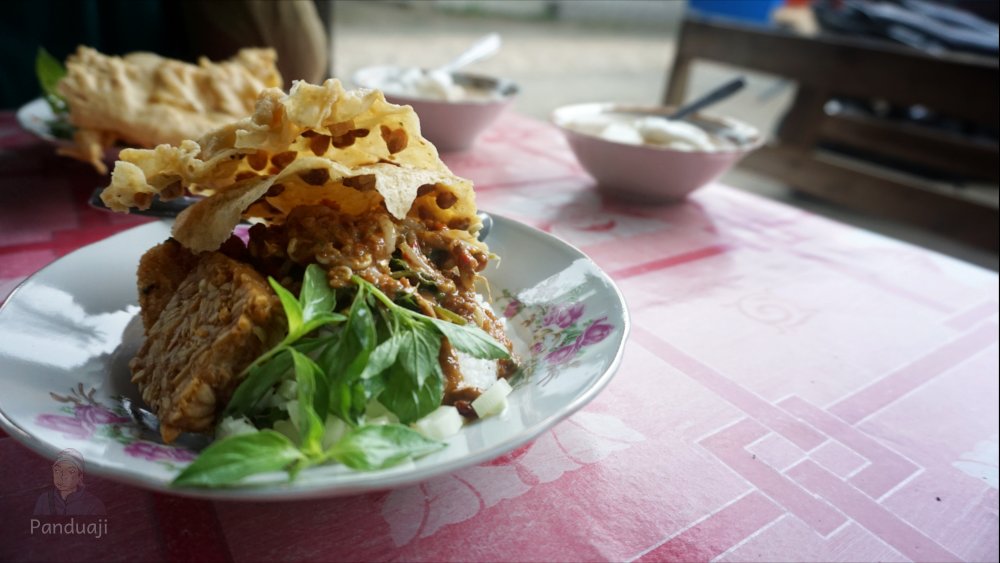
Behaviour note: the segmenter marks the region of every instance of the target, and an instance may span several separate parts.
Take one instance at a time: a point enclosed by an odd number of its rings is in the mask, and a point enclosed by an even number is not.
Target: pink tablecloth
[[[629,207],[600,199],[556,131],[544,124],[511,115],[487,134],[473,152],[445,158],[455,172],[475,180],[481,208],[524,221],[556,235],[584,250],[619,283],[631,307],[634,328],[618,375],[593,403],[531,444],[491,462],[411,487],[346,498],[275,504],[214,503],[169,497],[90,477],[88,487],[107,504],[108,526],[104,536],[48,536],[29,530],[33,503],[50,481],[50,465],[8,437],[0,438],[0,559],[7,560],[532,560],[998,560],[998,277],[993,273],[717,185],[701,190],[684,205]],[[87,209],[83,202],[101,179],[80,165],[61,161],[20,132],[8,114],[0,118],[0,296],[26,276],[64,253],[141,221]]]

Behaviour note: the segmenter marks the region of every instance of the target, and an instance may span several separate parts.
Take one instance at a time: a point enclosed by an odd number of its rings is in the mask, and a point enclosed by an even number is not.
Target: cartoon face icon
[[[99,498],[87,490],[84,482],[85,464],[83,456],[74,449],[68,448],[59,453],[52,465],[52,488],[47,488],[38,496],[33,515],[44,516],[105,515],[105,507]]]
[[[55,487],[61,494],[64,498],[68,495],[77,491],[80,487],[82,482],[84,471],[84,462],[82,456],[75,449],[64,449],[57,457],[52,467],[53,475],[53,483]]]
[[[53,466],[53,483],[57,490],[64,494],[75,492],[78,488],[82,478],[82,474],[79,468],[70,462],[64,461],[57,461]]]

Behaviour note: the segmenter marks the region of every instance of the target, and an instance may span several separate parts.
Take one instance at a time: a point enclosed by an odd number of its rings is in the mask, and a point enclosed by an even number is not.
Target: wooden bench
[[[995,192],[998,179],[998,147],[996,142],[906,122],[884,119],[862,112],[830,112],[829,101],[844,98],[875,100],[901,107],[918,105],[952,118],[998,131],[998,65],[995,59],[958,55],[931,56],[920,51],[882,41],[820,35],[809,37],[778,29],[709,20],[689,15],[682,26],[676,60],[667,84],[664,104],[683,102],[693,61],[708,60],[783,77],[797,83],[797,94],[768,145],[746,158],[740,166],[782,180],[794,189],[873,214],[912,223],[960,240],[997,251],[998,245],[998,209]],[[949,177],[982,181],[992,190],[988,197],[972,197],[960,187],[912,172],[918,169]],[[861,159],[846,155],[860,153],[877,157]]]

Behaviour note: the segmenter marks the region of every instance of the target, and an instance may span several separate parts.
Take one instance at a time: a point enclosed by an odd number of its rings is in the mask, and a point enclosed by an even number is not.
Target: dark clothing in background
[[[105,54],[122,55],[136,51],[149,51],[167,57],[194,62],[202,55],[216,61],[229,58],[242,47],[274,47],[278,53],[278,65],[287,86],[296,78],[318,83],[328,75],[329,42],[324,24],[313,0],[215,0],[208,2],[157,0],[9,0],[3,3],[3,15],[0,19],[0,109],[16,108],[41,94],[34,71],[35,54],[41,45],[61,62],[80,45],[88,45]]]
[[[85,490],[84,486],[80,485],[76,491],[70,494],[64,499],[54,487],[49,489],[38,497],[34,510],[33,515],[38,516],[73,516],[106,515],[105,507],[102,501],[95,496]]]

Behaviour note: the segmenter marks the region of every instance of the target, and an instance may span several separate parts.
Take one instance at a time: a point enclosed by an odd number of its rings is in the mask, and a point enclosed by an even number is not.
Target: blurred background
[[[965,43],[946,44],[948,27],[912,9],[912,2],[791,2],[778,0],[604,1],[555,0],[487,1],[442,0],[390,2],[337,1],[331,12],[333,74],[347,79],[359,68],[372,64],[430,67],[443,63],[483,34],[496,30],[503,36],[503,49],[491,59],[475,64],[470,70],[507,77],[521,85],[513,110],[540,119],[547,119],[554,108],[571,103],[597,101],[659,103],[666,98],[687,18],[721,23],[694,40],[715,42],[718,48],[701,58],[698,45],[687,46],[692,62],[686,70],[685,101],[740,73],[748,78],[746,90],[712,108],[710,112],[737,117],[774,136],[798,98],[797,61],[789,60],[790,71],[780,63],[787,53],[780,45],[766,43],[766,32],[810,38],[836,36],[942,58],[952,54],[963,61],[973,59],[986,66],[993,85],[982,84],[981,99],[996,106],[996,1],[935,3],[965,13],[984,24],[985,46],[976,42],[980,35]],[[899,192],[909,185],[981,204],[987,212],[971,211],[969,217],[944,219],[896,213],[904,201],[856,201],[799,185],[799,174],[785,173],[790,164],[741,165],[726,175],[723,182],[830,217],[937,250],[997,270],[996,231],[997,186],[996,113],[982,107],[983,126],[971,125],[934,126],[925,114],[924,121],[893,118],[905,127],[925,127],[930,133],[955,138],[961,149],[983,151],[981,170],[971,170],[968,178],[953,170],[919,169],[876,154],[867,158],[841,149],[833,158],[857,160],[854,167],[895,182],[886,189]],[[955,239],[953,221],[982,221],[988,240]],[[919,131],[916,140],[891,136],[878,143],[930,145],[927,150],[942,150]],[[904,86],[913,70],[887,67],[873,70]],[[821,168],[808,174],[831,176],[826,182],[852,184],[860,179]],[[764,30],[759,47],[724,26]],[[858,10],[866,6],[899,8],[878,18]],[[765,62],[746,61],[741,51],[754,48]],[[824,115],[835,110],[835,97],[820,104]],[[889,31],[896,16],[900,29],[914,29],[910,35]],[[834,50],[809,54],[813,57],[839,57]],[[977,85],[952,84],[950,89],[975,89]],[[884,94],[873,90],[873,103],[883,102]],[[766,72],[740,63],[749,63],[778,72]],[[790,119],[813,120],[814,116],[794,116]],[[860,76],[862,61],[853,61]],[[940,201],[928,204],[940,211]]]
[[[512,111],[545,121],[562,104],[599,101],[655,104],[688,100],[741,73],[749,82],[742,92],[712,108],[710,113],[734,116],[765,131],[771,142],[720,181],[835,219],[917,244],[996,270],[997,258],[997,2],[993,0],[428,0],[382,1],[314,1],[328,44],[328,74],[348,82],[357,69],[378,63],[429,68],[446,62],[484,34],[498,31],[504,42],[499,54],[470,66],[468,71],[505,77],[521,86]],[[59,60],[84,41],[110,54],[145,48],[192,61],[194,35],[180,34],[185,16],[157,11],[159,3],[148,0],[65,3],[39,1],[14,3],[3,32],[6,53],[12,41],[33,59],[35,48],[17,37],[27,24]],[[37,89],[21,90],[1,79],[4,107],[12,109],[38,95]],[[116,6],[160,25],[121,25],[110,16]],[[73,20],[93,22],[100,31],[80,38]],[[28,63],[3,56],[6,76]],[[37,18],[43,8],[61,17]],[[32,10],[36,16],[19,15],[18,9]],[[179,38],[189,49],[177,48]]]

